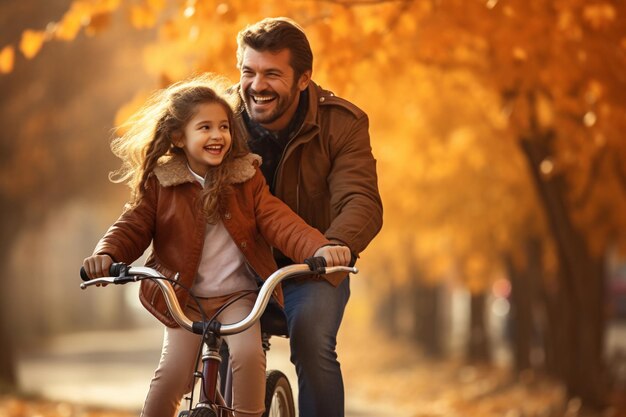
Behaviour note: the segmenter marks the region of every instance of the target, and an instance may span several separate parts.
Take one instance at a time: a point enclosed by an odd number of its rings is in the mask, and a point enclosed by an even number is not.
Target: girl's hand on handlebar
[[[314,256],[318,257],[318,256],[326,258],[327,267],[340,266],[349,266],[351,259],[351,254],[350,249],[346,246],[332,245],[330,246],[324,246],[320,248],[315,252]]]
[[[109,276],[109,269],[113,262],[112,258],[108,255],[94,255],[87,258],[83,261],[83,266],[87,274],[91,278],[96,278]]]

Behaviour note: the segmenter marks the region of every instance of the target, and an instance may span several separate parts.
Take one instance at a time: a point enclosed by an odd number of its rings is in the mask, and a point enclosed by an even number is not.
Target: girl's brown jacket
[[[197,203],[201,187],[188,169],[186,161],[183,156],[175,156],[158,166],[149,180],[145,195],[138,205],[127,209],[111,227],[95,248],[94,254],[109,254],[115,262],[133,263],[152,244],[152,249],[145,264],[159,271],[168,278],[179,272],[179,282],[188,288],[192,285],[202,256],[206,223]],[[220,207],[221,218],[227,230],[244,255],[249,265],[262,279],[266,279],[277,268],[269,245],[277,248],[298,263],[313,255],[317,249],[330,243],[319,231],[309,226],[288,207],[277,198],[272,196],[259,169],[260,157],[251,153],[228,164],[227,181],[232,187],[232,192],[227,193]],[[166,325],[172,327],[177,326],[168,311],[164,299],[156,285],[148,279],[141,282],[140,301],[154,316]],[[181,306],[185,306],[189,297],[188,292],[177,286],[176,293]],[[278,289],[274,295],[282,305],[282,290]]]

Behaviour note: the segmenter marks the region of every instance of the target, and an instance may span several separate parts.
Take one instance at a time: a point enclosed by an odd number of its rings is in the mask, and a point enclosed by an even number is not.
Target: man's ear
[[[311,81],[311,77],[312,71],[310,70],[306,70],[300,77],[298,81],[298,87],[300,91],[304,91],[308,86],[310,81]]]

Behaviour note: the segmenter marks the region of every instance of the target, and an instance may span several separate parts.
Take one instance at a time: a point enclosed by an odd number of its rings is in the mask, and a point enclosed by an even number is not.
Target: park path
[[[344,329],[340,344],[340,356],[346,379],[346,417],[440,417],[477,416],[483,417],[563,415],[567,409],[570,416],[578,415],[576,400],[567,401],[564,388],[560,384],[532,373],[515,376],[504,366],[473,366],[457,360],[434,361],[427,358],[411,347],[382,338],[373,338],[371,332],[352,323]],[[53,339],[36,349],[22,352],[18,367],[21,386],[27,391],[40,394],[49,399],[74,404],[85,404],[131,411],[127,412],[94,415],[116,417],[136,416],[145,395],[149,381],[159,357],[162,331],[159,327],[149,329],[71,334]],[[620,380],[625,381],[626,324],[611,325],[607,334],[607,353],[609,358],[623,358],[611,368]],[[295,390],[295,374],[289,361],[287,340],[274,337],[268,359],[268,367],[286,372]],[[0,416],[49,415],[45,413],[5,412],[11,401],[0,397]],[[61,408],[68,409],[69,405],[65,404]]]
[[[18,365],[18,373],[21,387],[28,392],[40,394],[49,399],[74,403],[129,410],[140,410],[149,382],[159,357],[162,332],[161,328],[147,328],[138,330],[80,333],[61,336],[50,340],[39,348],[21,355]],[[405,415],[387,405],[368,401],[355,392],[348,391],[346,398],[346,417],[404,417]],[[281,370],[287,374],[295,391],[297,391],[295,372],[289,360],[287,339],[272,338],[272,347],[268,357],[268,368]]]

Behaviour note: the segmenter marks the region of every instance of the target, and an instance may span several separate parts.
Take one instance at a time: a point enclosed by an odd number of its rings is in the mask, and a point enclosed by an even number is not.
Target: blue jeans
[[[323,280],[318,281],[310,280],[287,281],[283,285],[285,300],[285,309],[290,335],[291,361],[296,367],[299,391],[298,405],[300,417],[344,417],[344,389],[341,371],[336,352],[336,338],[350,294],[349,278],[345,278],[337,288]]]

